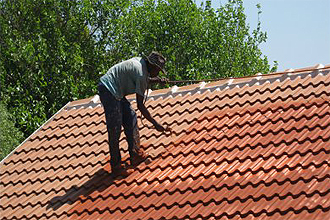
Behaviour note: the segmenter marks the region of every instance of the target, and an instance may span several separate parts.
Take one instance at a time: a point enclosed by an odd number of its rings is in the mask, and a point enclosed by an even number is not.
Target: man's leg
[[[104,108],[107,128],[108,134],[109,145],[110,155],[110,162],[112,169],[117,166],[121,165],[121,157],[119,147],[119,141],[121,130],[122,118],[122,114],[121,110],[120,101],[116,100],[114,96],[108,90],[103,84],[99,84],[98,88],[101,102]]]
[[[126,98],[121,99],[122,111],[122,124],[124,128],[124,133],[125,133],[128,144],[129,151],[130,155],[131,155],[139,151],[140,147],[140,140],[139,131],[137,123],[137,118],[136,113],[132,108],[129,102]]]
[[[125,98],[120,102],[122,103],[123,115],[123,125],[125,134],[127,139],[130,156],[131,164],[133,165],[137,165],[146,159],[148,155],[144,153],[143,149],[140,146],[140,140],[139,131],[137,123],[137,117],[135,112],[126,98]]]

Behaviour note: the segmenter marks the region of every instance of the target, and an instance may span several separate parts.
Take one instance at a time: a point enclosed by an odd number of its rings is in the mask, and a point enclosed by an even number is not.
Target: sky
[[[278,61],[278,71],[283,71],[287,69],[295,69],[313,66],[317,64],[321,64],[325,65],[330,64],[330,0],[244,0],[243,3],[245,9],[245,13],[251,30],[256,29],[258,17],[256,4],[260,3],[262,12],[260,18],[262,31],[267,33],[267,41],[260,45],[261,52],[268,57],[269,62],[273,67],[273,61]],[[212,0],[212,7],[216,8],[227,3],[227,0]],[[205,2],[207,0],[194,0],[199,7],[201,2]]]

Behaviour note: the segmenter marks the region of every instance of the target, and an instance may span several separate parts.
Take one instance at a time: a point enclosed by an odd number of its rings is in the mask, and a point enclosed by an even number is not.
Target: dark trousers
[[[137,119],[135,111],[132,108],[129,102],[125,97],[118,101],[105,86],[100,82],[98,85],[99,96],[104,109],[108,134],[109,145],[110,153],[110,163],[112,168],[121,163],[121,156],[119,148],[119,140],[121,133],[121,126],[123,126],[126,137],[128,143],[128,147],[130,156],[134,154],[139,150],[140,146],[140,141],[139,132],[137,124]]]

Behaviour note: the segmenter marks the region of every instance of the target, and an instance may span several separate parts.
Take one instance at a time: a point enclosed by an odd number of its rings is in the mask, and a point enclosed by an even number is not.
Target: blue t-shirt
[[[123,97],[127,95],[136,93],[144,97],[145,91],[147,88],[147,76],[148,78],[147,66],[145,60],[140,57],[135,57],[117,64],[112,67],[108,70],[106,74],[101,77],[100,80],[111,93],[119,100],[123,98]]]

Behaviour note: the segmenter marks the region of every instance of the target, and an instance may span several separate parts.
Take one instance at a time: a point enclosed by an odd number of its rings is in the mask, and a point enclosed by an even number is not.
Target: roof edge
[[[57,115],[68,106],[71,102],[69,102],[65,105],[57,112],[44,123],[28,137],[20,144],[14,149],[5,157],[3,159],[0,163],[0,165],[3,165],[4,161],[8,158],[17,150],[25,143],[36,133],[40,131],[40,129],[41,129],[49,122],[54,119],[55,116]]]

